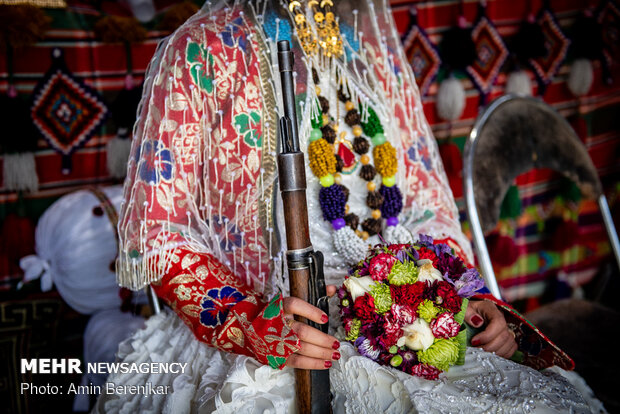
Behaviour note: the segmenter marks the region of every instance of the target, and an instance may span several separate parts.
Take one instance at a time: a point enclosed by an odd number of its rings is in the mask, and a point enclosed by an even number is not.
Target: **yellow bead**
[[[361,233],[361,237],[363,240],[367,240],[369,237],[369,233],[365,231],[362,231]]]
[[[375,191],[376,187],[376,183],[375,185],[374,181],[370,181],[367,183],[367,187],[368,191]]]
[[[345,206],[345,214],[348,214],[350,210],[350,207],[347,203]]]
[[[356,231],[355,229],[355,234],[359,237],[361,237],[362,233],[358,228]]]
[[[339,125],[338,124],[334,124],[333,126],[332,124],[332,129],[336,132],[338,132],[339,128]]]
[[[365,154],[360,157],[360,163],[361,161],[362,165],[366,165],[369,164],[370,160],[370,158],[368,154]]]
[[[361,127],[362,126],[356,125],[352,127],[352,131],[354,136],[359,137],[362,135],[363,131]]]
[[[341,184],[342,182],[342,178],[341,174],[338,173],[334,175],[334,182],[337,184]]]
[[[321,91],[321,90],[319,86],[315,86],[315,89],[316,95],[320,95]]]
[[[329,124],[330,118],[329,120],[329,115],[327,114],[323,114],[322,117],[323,122],[323,126],[327,126],[325,125]]]
[[[383,177],[382,180],[383,185],[384,185],[387,187],[391,187],[395,185],[396,181],[395,176],[390,176],[386,177]]]
[[[371,214],[373,219],[380,219],[381,217],[381,211],[378,209],[374,209]]]
[[[345,109],[348,111],[350,111],[355,108],[355,106],[352,101],[347,101],[345,104]]]
[[[334,176],[331,174],[329,174],[322,177],[320,177],[320,182],[323,187],[329,187],[334,184]]]

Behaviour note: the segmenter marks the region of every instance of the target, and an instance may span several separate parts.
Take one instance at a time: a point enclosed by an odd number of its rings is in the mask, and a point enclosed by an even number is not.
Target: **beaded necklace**
[[[345,123],[351,127],[354,138],[352,148],[360,157],[360,177],[367,182],[368,195],[365,202],[372,211],[371,216],[363,221],[359,230],[359,217],[349,211],[347,203],[349,191],[341,182],[339,175],[343,168],[355,161],[343,150],[344,142],[339,143],[338,154],[335,154],[335,146],[336,132],[329,119],[329,101],[320,94],[320,90],[317,85],[316,89],[318,110],[311,116],[312,129],[308,149],[309,162],[312,172],[320,180],[319,200],[324,219],[330,222],[335,232],[334,243],[337,251],[350,263],[358,262],[364,255],[368,247],[366,241],[370,236],[381,233],[382,226],[381,218],[385,218],[387,226],[397,226],[398,216],[402,209],[402,195],[396,183],[395,175],[397,171],[396,149],[386,139],[383,127],[375,111],[370,107],[365,108],[360,104],[358,109],[342,87],[338,92],[338,99],[346,105]],[[371,137],[375,167],[371,164],[369,155],[370,143],[366,137]],[[374,179],[378,171],[383,180],[378,192]],[[314,85],[320,83],[316,72],[313,68]],[[360,111],[366,115],[362,121]]]

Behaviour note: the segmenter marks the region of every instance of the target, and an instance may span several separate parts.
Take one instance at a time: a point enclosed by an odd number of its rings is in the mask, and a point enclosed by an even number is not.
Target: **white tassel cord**
[[[124,178],[126,175],[128,161],[131,148],[131,138],[121,138],[117,136],[108,141],[106,146],[107,156],[107,166],[110,176],[117,178]]]
[[[505,94],[514,94],[522,96],[532,96],[532,84],[530,78],[528,74],[525,70],[518,70],[510,73],[507,80],[506,85]]]
[[[437,96],[437,112],[440,118],[447,121],[454,121],[460,118],[463,113],[465,105],[465,91],[461,82],[455,77],[451,76],[440,84]]]
[[[594,76],[592,64],[590,60],[582,58],[575,60],[571,66],[569,75],[567,85],[572,94],[578,97],[584,96],[589,92],[592,85]]]
[[[4,186],[6,190],[13,191],[22,191],[33,192],[37,191],[39,183],[36,168],[34,155],[31,151],[25,153],[5,154],[3,164]]]

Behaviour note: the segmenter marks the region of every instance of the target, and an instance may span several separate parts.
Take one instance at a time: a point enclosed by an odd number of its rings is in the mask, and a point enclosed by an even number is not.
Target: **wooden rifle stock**
[[[326,297],[323,275],[323,255],[319,252],[314,252],[310,241],[308,221],[304,156],[299,147],[292,72],[293,68],[293,56],[288,41],[279,41],[278,46],[278,58],[281,77],[285,115],[280,120],[279,127],[281,151],[278,157],[279,184],[284,208],[285,229],[287,242],[287,263],[289,271],[290,294],[323,309],[327,313],[327,302],[320,299]],[[295,369],[297,407],[298,413],[331,413],[329,370],[309,370]],[[301,317],[296,316],[296,320],[311,325],[327,333],[328,324],[320,325]]]

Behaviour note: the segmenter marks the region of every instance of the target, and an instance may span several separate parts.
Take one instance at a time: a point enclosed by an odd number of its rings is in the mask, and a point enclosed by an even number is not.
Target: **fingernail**
[[[332,366],[332,362],[330,361],[325,361],[324,365],[326,369],[327,368],[330,368]]]
[[[478,315],[474,315],[471,319],[472,324],[476,327],[478,327],[484,322],[482,318]]]
[[[480,345],[480,340],[478,339],[473,339],[471,342],[472,345],[475,346],[476,346]]]
[[[336,350],[339,349],[340,345],[339,341],[335,341],[332,346],[332,348]]]
[[[332,356],[333,361],[334,360],[336,360],[340,359],[341,355],[339,352],[334,352]]]
[[[321,317],[322,324],[323,323],[327,323],[329,319],[327,315],[325,314],[324,313]]]

